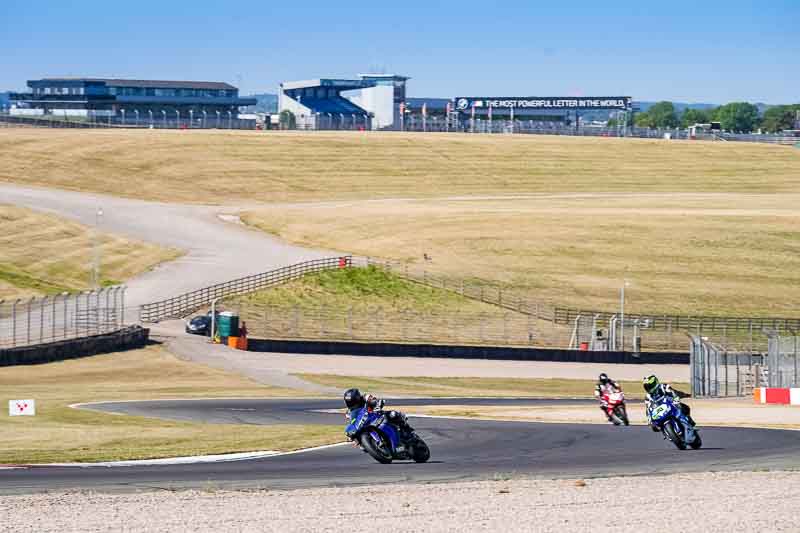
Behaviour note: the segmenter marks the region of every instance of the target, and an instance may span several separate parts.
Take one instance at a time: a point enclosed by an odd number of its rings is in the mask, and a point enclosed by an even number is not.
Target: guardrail
[[[258,274],[236,279],[193,291],[171,298],[140,306],[140,322],[145,323],[152,323],[169,318],[181,318],[203,307],[211,304],[214,299],[244,294],[257,291],[265,288],[299,278],[310,273],[339,268],[347,268],[352,266],[352,256],[340,256],[306,261]]]

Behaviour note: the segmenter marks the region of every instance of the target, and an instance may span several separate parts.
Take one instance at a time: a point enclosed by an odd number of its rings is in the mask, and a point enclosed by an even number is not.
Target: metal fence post
[[[27,318],[27,332],[26,334],[27,344],[31,344],[31,305],[34,299],[35,298],[30,298],[27,303],[27,310],[26,314]]]
[[[17,321],[16,312],[17,304],[21,301],[17,298],[12,305],[12,347],[16,345],[16,339]]]
[[[53,298],[51,313],[51,338],[53,341],[56,337],[56,307],[58,296],[56,293]]]
[[[39,339],[39,343],[42,343],[43,339],[44,329],[44,324],[45,320],[44,319],[45,305],[48,297],[46,296],[39,301],[40,309],[39,307],[40,314],[39,312],[40,318]]]

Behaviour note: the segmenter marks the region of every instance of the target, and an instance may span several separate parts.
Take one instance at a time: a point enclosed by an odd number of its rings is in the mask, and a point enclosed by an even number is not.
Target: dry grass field
[[[93,229],[69,220],[18,207],[0,204],[0,300],[42,295],[89,288],[93,256]],[[104,285],[120,283],[163,262],[180,256],[178,251],[109,234],[102,234],[100,239],[102,254],[101,278]]]
[[[33,398],[37,400],[37,415],[33,417],[16,417],[0,416],[0,463],[10,463],[117,460],[262,450],[285,450],[340,441],[343,436],[339,426],[273,426],[206,424],[169,421],[122,415],[115,415],[69,408],[72,403],[134,399],[213,397],[245,397],[296,396],[296,391],[266,387],[237,375],[182,361],[157,346],[146,349],[42,365],[0,368],[0,387],[4,399]]]
[[[530,295],[531,299],[589,309],[617,309],[622,278],[630,280],[627,293],[628,309],[636,312],[735,315],[795,316],[800,295],[800,194],[686,193],[667,194],[607,193],[543,195],[500,199],[393,200],[355,203],[286,205],[244,213],[244,221],[295,243],[348,251],[357,254],[421,263],[426,252],[433,260],[425,263],[428,269],[456,277],[478,277],[501,280]]]
[[[106,193],[161,201],[217,203],[268,202],[349,199],[570,192],[790,192],[800,190],[800,151],[793,148],[741,143],[669,142],[654,140],[531,136],[333,132],[295,133],[167,131],[152,130],[124,131],[35,129],[0,129],[0,181]]]
[[[0,180],[166,201],[216,203],[249,207],[244,221],[293,242],[392,259],[419,260],[425,252],[433,257],[430,267],[453,276],[477,276],[512,283],[539,300],[586,308],[616,309],[622,278],[630,279],[629,309],[649,313],[795,315],[800,287],[800,149],[762,144],[535,136],[329,132],[301,133],[0,129]],[[258,209],[258,203],[270,203],[269,209]]]

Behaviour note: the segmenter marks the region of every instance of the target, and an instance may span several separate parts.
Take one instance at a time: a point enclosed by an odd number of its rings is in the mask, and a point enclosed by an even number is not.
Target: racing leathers
[[[659,383],[655,389],[651,392],[646,394],[645,401],[645,405],[648,422],[650,422],[650,414],[653,406],[666,396],[672,398],[673,402],[680,408],[681,412],[685,415],[692,426],[697,425],[691,416],[691,410],[689,406],[681,402],[681,398],[688,398],[690,395],[681,391],[674,389],[667,383]],[[657,427],[651,424],[651,429],[655,432],[660,431]]]
[[[600,402],[600,408],[607,417],[609,421],[613,421],[612,417],[608,412],[608,403],[606,397],[609,394],[621,391],[621,387],[614,381],[608,378],[605,382],[598,381],[596,385],[594,395]]]
[[[383,412],[388,422],[398,427],[402,433],[408,434],[413,432],[413,428],[408,424],[407,416],[403,413],[399,411],[393,410],[384,411],[385,400],[370,394],[364,394],[365,406],[369,412]],[[357,407],[347,412],[345,416],[351,420],[356,416],[361,407]]]

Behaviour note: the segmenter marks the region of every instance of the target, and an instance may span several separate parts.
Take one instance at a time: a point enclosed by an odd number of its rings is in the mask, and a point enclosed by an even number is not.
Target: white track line
[[[263,451],[210,455],[206,455],[151,459],[100,462],[88,463],[52,463],[7,467],[10,468],[45,467],[78,467],[82,468],[99,467],[108,467],[157,466],[198,464],[219,463],[252,460],[311,452],[341,446],[348,443],[343,442],[339,443],[284,452],[276,451]]]

